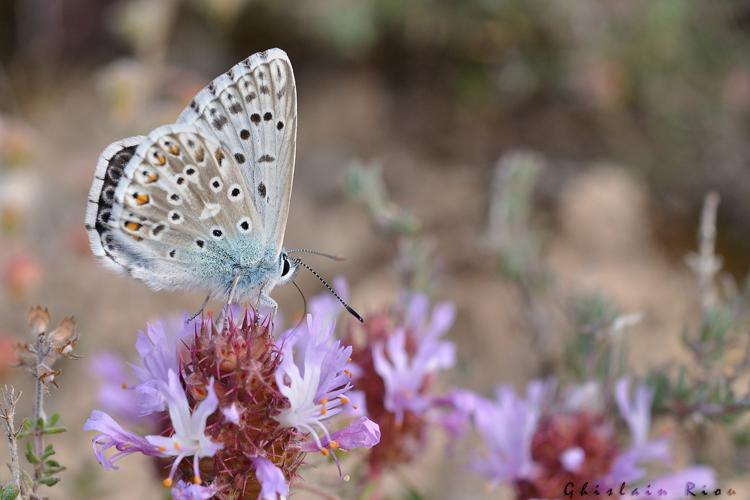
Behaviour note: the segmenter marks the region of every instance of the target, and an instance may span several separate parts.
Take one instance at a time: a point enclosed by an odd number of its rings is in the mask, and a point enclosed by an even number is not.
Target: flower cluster
[[[511,387],[499,386],[494,399],[487,399],[465,391],[456,391],[450,398],[457,409],[470,420],[486,447],[485,454],[473,462],[473,469],[495,485],[502,483],[514,486],[518,500],[543,499],[611,496],[609,489],[617,496],[621,489],[632,495],[677,498],[683,494],[686,482],[691,481],[701,488],[712,487],[715,481],[714,472],[708,467],[697,466],[657,477],[648,477],[646,466],[673,467],[667,438],[649,439],[653,392],[640,384],[631,398],[629,379],[618,380],[615,390],[615,399],[619,413],[629,429],[631,440],[630,446],[623,450],[617,444],[614,422],[608,418],[599,404],[603,399],[597,384],[588,384],[569,391],[565,399],[553,404],[554,387],[551,383],[535,381],[528,386],[526,396],[521,398]],[[588,492],[582,494],[580,488],[588,482]]]
[[[455,348],[454,343],[441,339],[453,324],[455,313],[453,303],[440,303],[431,308],[426,296],[416,293],[404,294],[399,306],[391,311],[369,315],[363,326],[353,326],[348,333],[354,348],[353,357],[358,390],[352,396],[359,406],[358,410],[379,424],[382,434],[381,444],[369,454],[370,474],[377,474],[387,467],[409,462],[423,449],[430,424],[437,422],[433,411],[441,400],[434,392],[435,375],[440,371],[452,367],[455,361]],[[322,297],[312,303],[313,308],[332,310],[334,303]],[[338,288],[346,290],[345,283],[339,283]]]
[[[345,427],[333,431],[331,419],[340,413],[348,413],[352,403],[347,395],[352,389],[350,349],[333,338],[334,323],[331,318],[311,314],[297,327],[274,339],[269,321],[259,322],[251,311],[235,322],[236,311],[223,322],[223,328],[217,328],[210,317],[192,324],[192,335],[186,335],[184,327],[170,330],[156,324],[140,335],[136,345],[142,363],[134,367],[135,385],[106,385],[120,395],[126,394],[139,416],[151,418],[152,425],[162,421],[160,433],[142,436],[126,430],[105,412],[93,411],[84,429],[98,432],[93,441],[94,452],[105,469],[114,469],[120,459],[135,452],[173,461],[163,485],[171,488],[173,498],[287,498],[293,479],[307,452],[318,452],[336,459],[337,452],[374,446],[381,439],[378,425],[365,417],[351,419]]]

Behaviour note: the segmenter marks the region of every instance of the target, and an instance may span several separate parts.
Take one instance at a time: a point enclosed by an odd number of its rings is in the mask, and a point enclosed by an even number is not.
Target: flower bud
[[[49,313],[47,309],[40,306],[33,306],[30,310],[27,316],[27,321],[33,336],[36,336],[47,331],[49,325],[50,319]]]
[[[73,317],[65,317],[57,328],[49,334],[49,341],[55,351],[61,354],[68,355],[71,353],[77,342],[78,336],[75,327],[75,321]]]

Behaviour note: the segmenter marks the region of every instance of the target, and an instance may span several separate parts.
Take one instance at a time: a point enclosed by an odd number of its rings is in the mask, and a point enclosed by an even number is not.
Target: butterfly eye
[[[291,267],[287,258],[284,258],[283,265],[283,267],[281,277],[282,277],[286,276],[289,272]]]

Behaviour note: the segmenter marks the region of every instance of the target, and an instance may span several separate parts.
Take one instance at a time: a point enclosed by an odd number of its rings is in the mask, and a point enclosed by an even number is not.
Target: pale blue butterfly
[[[295,159],[297,118],[296,90],[292,68],[286,53],[278,48],[253,55],[237,64],[198,93],[174,124],[158,127],[146,136],[129,137],[109,145],[100,156],[89,195],[85,221],[93,253],[110,268],[139,279],[155,290],[206,290],[210,296],[227,300],[252,300],[258,306],[278,307],[270,293],[276,285],[291,281],[301,265],[309,269],[338,297],[322,278],[299,259],[290,256],[295,250],[285,251],[282,247],[290,203]],[[360,320],[359,315],[339,298],[343,305]]]

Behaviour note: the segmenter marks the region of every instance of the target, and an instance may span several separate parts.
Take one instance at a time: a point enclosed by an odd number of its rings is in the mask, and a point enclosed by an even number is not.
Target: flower
[[[303,325],[287,333],[280,338],[282,358],[275,375],[277,387],[281,393],[289,402],[289,406],[274,417],[283,427],[292,427],[303,433],[309,433],[318,450],[328,455],[328,450],[323,442],[330,443],[335,442],[323,422],[342,412],[343,408],[350,404],[350,399],[344,395],[352,388],[351,380],[352,374],[348,369],[352,348],[342,346],[340,341],[333,339],[334,323],[318,320],[310,314]],[[377,443],[363,438],[362,443],[366,443],[370,447]]]
[[[637,385],[633,399],[629,395],[629,380],[621,379],[616,383],[615,395],[620,415],[627,423],[631,436],[631,445],[624,450],[619,449],[612,421],[600,410],[576,405],[575,401],[591,400],[578,398],[580,390],[569,391],[575,398],[557,405],[552,404],[551,384],[537,381],[530,383],[525,398],[521,398],[510,387],[500,386],[493,401],[458,390],[452,402],[459,413],[469,416],[489,453],[474,462],[474,469],[494,484],[505,483],[514,486],[518,500],[534,498],[558,498],[568,483],[579,484],[586,482],[602,491],[617,490],[622,483],[635,484],[648,480],[652,492],[662,488],[673,498],[682,498],[686,480],[694,481],[698,488],[711,487],[715,481],[713,470],[705,467],[690,468],[664,476],[649,479],[642,465],[655,464],[665,467],[671,465],[667,440],[649,440],[650,415],[653,393],[645,386]],[[588,385],[586,391],[590,392],[592,385]]]
[[[106,470],[118,469],[114,464],[125,456],[138,452],[150,456],[162,456],[162,452],[145,438],[134,433],[125,430],[110,416],[103,411],[94,410],[83,426],[83,430],[100,432],[92,440],[93,447],[96,458]],[[119,452],[107,458],[106,452],[113,447]]]
[[[200,484],[201,480],[199,468],[199,459],[203,457],[211,457],[224,446],[220,443],[215,443],[205,434],[207,419],[218,408],[218,399],[213,388],[213,379],[208,386],[208,396],[191,412],[186,395],[174,371],[170,370],[168,374],[169,386],[165,396],[174,433],[169,437],[151,435],[146,437],[147,441],[158,448],[163,455],[176,457],[168,477],[165,481],[165,486],[171,486],[176,469],[184,457],[193,456],[193,480],[194,484]]]
[[[265,500],[276,500],[278,499],[285,500],[289,494],[289,488],[282,470],[274,465],[270,460],[262,457],[255,457],[253,461],[256,476],[261,486],[261,490],[258,498]]]
[[[638,466],[642,463],[655,462],[670,463],[670,454],[667,440],[663,439],[651,441],[648,438],[651,416],[650,412],[653,399],[653,392],[648,387],[641,385],[636,387],[633,401],[629,397],[630,381],[626,378],[621,378],[617,383],[615,389],[615,397],[620,414],[627,424],[631,435],[632,444],[629,449],[617,457],[605,482],[612,483],[624,481],[629,482],[638,481],[646,475],[646,471]]]
[[[436,376],[442,370],[452,367],[455,361],[455,344],[441,338],[452,325],[455,317],[455,308],[452,303],[444,302],[431,307],[427,297],[418,293],[406,293],[393,310],[368,315],[364,324],[350,327],[348,338],[354,347],[352,357],[355,366],[351,368],[358,390],[350,392],[351,409],[366,415],[378,424],[381,432],[381,441],[369,456],[369,473],[374,476],[386,467],[408,462],[418,455],[425,445],[428,429],[435,424],[444,424],[457,432],[461,426],[462,417],[449,422],[457,413],[443,415],[438,412],[445,403],[442,396],[436,394],[433,388]]]
[[[165,410],[165,400],[166,388],[169,383],[168,375],[170,371],[177,372],[178,368],[178,353],[180,341],[193,331],[194,325],[183,322],[178,328],[166,328],[163,322],[159,321],[153,324],[148,324],[146,332],[139,332],[136,342],[136,348],[141,358],[141,364],[133,367],[134,372],[140,382],[135,388],[138,399],[138,406],[141,416]]]
[[[137,395],[133,389],[132,376],[129,372],[128,363],[118,354],[104,351],[95,354],[89,364],[89,371],[95,378],[101,382],[97,393],[97,398],[99,402],[107,411],[131,421],[137,421],[141,416]]]
[[[321,441],[322,447],[327,448],[347,450],[358,448],[370,448],[379,443],[381,434],[379,426],[368,418],[361,416],[346,427],[332,433]],[[315,443],[311,442],[307,442],[301,446],[304,451],[316,451],[319,449]]]
[[[241,411],[236,403],[233,403],[229,406],[221,409],[222,413],[228,422],[230,422],[236,425],[240,424]]]
[[[207,500],[212,498],[216,495],[217,489],[212,485],[205,486],[186,482],[181,480],[179,480],[171,489],[172,500]]]
[[[416,415],[422,415],[430,406],[431,400],[429,396],[419,393],[426,377],[438,370],[452,367],[455,361],[454,344],[447,342],[440,342],[431,336],[422,337],[416,347],[416,351],[411,357],[406,348],[406,329],[399,329],[387,339],[385,353],[381,344],[374,345],[372,354],[376,371],[384,381],[386,392],[384,405],[387,409],[396,415],[397,424],[403,423],[404,412],[410,411]]]
[[[378,425],[363,416],[333,428],[333,416],[352,418],[344,410],[352,406],[347,395],[352,387],[350,348],[332,337],[333,321],[309,316],[302,328],[287,332],[274,341],[270,321],[256,322],[254,314],[247,311],[243,314],[230,314],[220,330],[210,318],[194,325],[192,339],[182,334],[185,329],[179,324],[170,329],[156,325],[139,335],[137,347],[143,363],[132,367],[140,381],[131,392],[118,390],[132,398],[151,390],[149,423],[161,426],[161,433],[143,437],[123,430],[110,416],[94,411],[86,429],[100,431],[94,439],[95,452],[106,469],[126,454],[140,451],[147,455],[173,458],[172,467],[163,485],[172,488],[173,498],[287,498],[289,486],[307,452],[317,451],[330,456],[330,451],[372,447],[380,440]],[[111,367],[110,379],[127,379],[118,366]],[[120,452],[109,458],[104,454],[113,446]],[[192,456],[190,467],[185,459]]]
[[[407,295],[404,317],[404,326],[391,333],[385,341],[385,349],[382,342],[376,342],[372,349],[372,356],[375,370],[385,383],[385,408],[395,414],[397,426],[403,422],[404,413],[409,411],[415,415],[422,415],[431,405],[432,399],[430,395],[422,390],[428,377],[440,370],[452,367],[455,362],[455,348],[454,343],[438,340],[451,326],[455,317],[455,307],[446,301],[435,306],[431,315],[429,313],[429,302],[426,296],[419,294]]]

